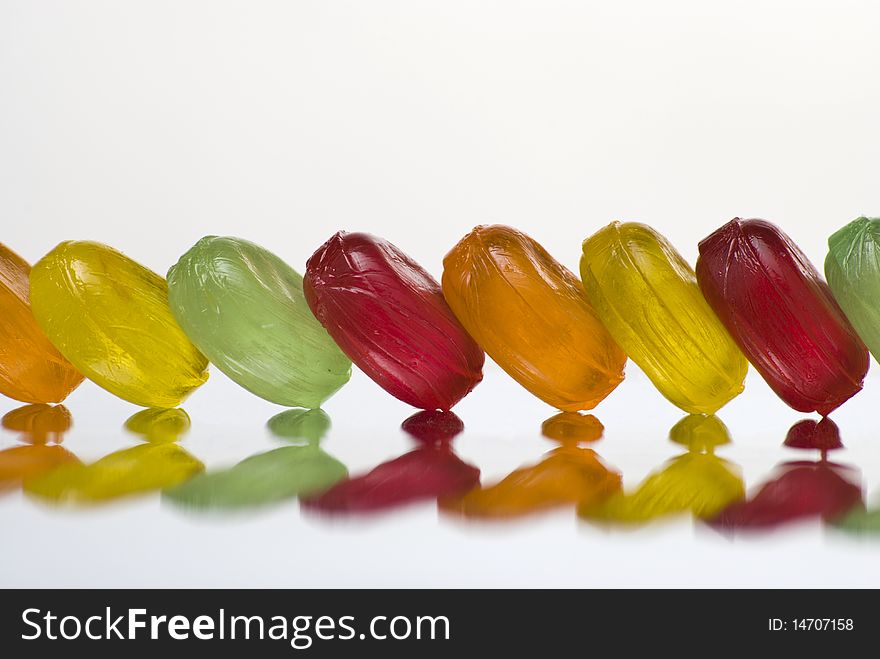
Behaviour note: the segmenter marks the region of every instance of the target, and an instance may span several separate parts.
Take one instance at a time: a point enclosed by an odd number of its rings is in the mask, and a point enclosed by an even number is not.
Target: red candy
[[[340,347],[359,368],[393,396],[417,408],[448,410],[481,381],[484,353],[458,322],[445,301],[439,285],[424,269],[389,242],[367,234],[339,232],[318,249],[308,261],[303,286],[306,299],[312,311]]]
[[[700,242],[696,274],[703,294],[748,359],[782,400],[796,410],[827,415],[860,390],[869,364],[868,351],[833,298],[829,288],[803,253],[780,229],[762,219],[743,220],[736,218]]]

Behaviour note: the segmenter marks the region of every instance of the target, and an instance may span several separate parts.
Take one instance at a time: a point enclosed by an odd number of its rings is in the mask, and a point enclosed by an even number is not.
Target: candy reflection
[[[744,487],[738,467],[714,454],[716,447],[731,442],[727,428],[716,416],[688,415],[679,421],[670,431],[670,440],[688,447],[688,452],[670,460],[663,469],[650,475],[632,492],[618,493],[597,504],[587,503],[579,507],[579,514],[589,520],[613,523],[642,523],[672,515],[689,514],[699,518],[712,517],[730,503],[744,496]]]
[[[393,460],[383,463],[366,474],[342,481],[320,496],[302,500],[305,510],[324,514],[349,514],[377,512],[425,500],[433,500],[469,490],[479,483],[479,470],[458,458],[452,448],[452,439],[463,429],[460,419],[452,412],[419,412],[403,422],[403,429],[421,443],[420,447]]]
[[[133,434],[140,435],[146,442],[159,443],[175,442],[190,430],[191,422],[187,412],[180,408],[163,409],[159,408],[149,408],[141,411],[131,416],[125,423],[124,428]]]
[[[471,518],[513,518],[554,508],[604,500],[622,486],[620,473],[607,468],[595,451],[578,445],[578,442],[596,441],[601,438],[604,428],[595,416],[568,412],[556,415],[543,424],[542,431],[545,435],[564,440],[562,445],[546,454],[539,464],[518,469],[494,485],[475,488],[460,496],[441,499],[440,506],[443,511]]]
[[[71,453],[60,446],[64,433],[72,426],[72,419],[68,409],[61,405],[33,404],[18,408],[7,413],[2,419],[2,428],[17,433],[17,438],[25,444],[0,451],[0,491],[7,491],[19,488],[25,480],[31,479],[50,472],[64,465],[79,464],[79,460]],[[54,441],[54,445],[47,444]]]
[[[811,519],[834,521],[862,503],[862,491],[857,470],[827,461],[827,452],[842,446],[837,426],[828,418],[819,421],[805,420],[794,425],[789,431],[784,445],[794,448],[820,451],[820,459],[816,461],[796,461],[783,463],[777,467],[774,477],[765,483],[748,499],[730,505],[708,522],[719,530],[731,533],[741,530],[770,530],[792,522]]]
[[[308,409],[297,408],[284,411],[270,418],[266,425],[270,432],[276,437],[287,440],[307,442],[318,442],[326,435],[331,426],[331,421],[328,415],[321,409]]]
[[[68,409],[63,405],[32,404],[17,408],[4,415],[1,423],[3,428],[18,433],[20,441],[31,444],[39,445],[51,442],[60,443],[64,434],[72,427],[72,418]]]
[[[26,493],[44,501],[60,504],[92,504],[155,491],[176,485],[187,480],[205,468],[201,462],[168,438],[177,431],[184,432],[189,426],[189,418],[183,410],[146,410],[131,417],[125,424],[126,428],[145,437],[150,443],[114,452],[90,464],[72,461],[48,472],[25,479],[23,488]]]
[[[267,425],[271,432],[285,439],[306,440],[306,445],[288,446],[252,456],[227,469],[202,474],[163,493],[166,500],[180,507],[195,511],[240,510],[269,505],[301,496],[309,496],[321,493],[347,476],[347,469],[343,464],[319,448],[319,442],[330,427],[330,418],[321,410],[288,410],[270,419]]]

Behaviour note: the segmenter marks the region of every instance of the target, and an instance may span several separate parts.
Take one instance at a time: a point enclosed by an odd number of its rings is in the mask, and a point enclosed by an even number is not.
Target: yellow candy
[[[107,501],[127,496],[169,488],[178,485],[204,470],[204,465],[185,450],[173,443],[161,444],[145,444],[113,453],[90,465],[72,464],[60,467],[41,477],[25,481],[24,489],[27,493],[58,503],[83,503]]]
[[[177,324],[168,305],[166,281],[160,276],[108,246],[92,242],[63,242],[32,267],[30,279],[30,295],[33,312],[40,326],[58,350],[81,372],[100,386],[123,399],[145,407],[173,408],[193,390],[207,381],[207,360],[189,340]]]
[[[705,300],[698,285],[694,271],[666,239],[644,224],[613,222],[585,241],[581,263],[581,275],[588,298],[608,331],[627,354],[648,376],[665,397],[686,412],[712,414],[741,392],[748,365],[745,358]]]
[[[579,507],[579,514],[588,519],[609,522],[642,523],[665,516],[688,513],[700,519],[713,517],[731,503],[744,497],[744,486],[738,467],[714,455],[714,446],[728,442],[729,438],[726,427],[716,416],[691,415],[681,420],[670,432],[670,437],[675,441],[688,444],[689,452],[670,460],[662,470],[647,477],[634,492],[616,494],[600,503],[588,502]]]

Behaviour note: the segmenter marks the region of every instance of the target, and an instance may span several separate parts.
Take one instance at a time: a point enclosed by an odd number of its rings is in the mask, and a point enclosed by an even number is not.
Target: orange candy
[[[29,279],[30,267],[27,262],[4,245],[0,243],[0,393],[20,401],[30,403],[46,403],[63,401],[84,378],[52,345],[37,324],[31,310],[29,299]]]
[[[599,320],[578,278],[554,259],[534,240],[513,228],[496,225],[476,227],[445,256],[442,289],[447,302],[462,325],[497,364],[529,391],[547,403],[565,411],[592,409],[622,381],[626,357]]]

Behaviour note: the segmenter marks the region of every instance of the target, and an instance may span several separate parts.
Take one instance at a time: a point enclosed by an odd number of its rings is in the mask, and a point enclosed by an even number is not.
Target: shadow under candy
[[[128,419],[124,427],[144,437],[149,443],[114,452],[90,464],[83,464],[78,460],[64,464],[46,473],[25,479],[23,488],[26,493],[43,501],[58,504],[88,505],[111,501],[125,497],[157,491],[183,482],[204,469],[204,464],[173,442],[189,428],[189,417],[182,409],[156,410],[148,409],[137,413]]]
[[[497,483],[486,487],[478,486],[461,495],[441,498],[439,502],[440,509],[445,513],[470,519],[497,520],[518,518],[552,509],[603,500],[621,488],[621,475],[604,464],[596,452],[578,444],[600,440],[605,429],[595,416],[563,411],[543,423],[541,432],[548,438],[560,441],[562,445],[546,454],[537,465],[519,468]]]
[[[767,532],[797,521],[816,520],[833,523],[855,508],[863,508],[862,489],[858,472],[853,468],[828,461],[827,453],[842,447],[838,426],[827,417],[819,421],[809,419],[798,422],[789,430],[784,445],[792,448],[821,451],[818,461],[792,461],[778,465],[772,478],[759,487],[748,499],[731,504],[707,522],[713,528],[727,534],[733,534],[744,531]]]
[[[669,432],[670,440],[687,447],[687,452],[668,461],[662,469],[651,474],[631,492],[619,492],[600,502],[588,502],[581,505],[578,512],[581,517],[591,522],[603,524],[627,524],[638,525],[676,515],[690,515],[696,518],[711,517],[731,503],[744,497],[744,486],[739,467],[715,455],[715,448],[730,442],[729,432],[721,420],[713,415],[691,414],[681,419]]]
[[[479,482],[479,470],[461,460],[452,449],[452,440],[463,431],[464,426],[459,417],[452,412],[424,411],[411,416],[402,423],[401,428],[422,445],[414,450],[378,466],[366,474],[344,480],[319,496],[303,499],[301,503],[304,510],[322,515],[351,515],[376,513],[427,500],[436,500],[441,497],[469,490]]]
[[[346,466],[319,448],[319,443],[330,427],[330,418],[321,410],[290,409],[273,417],[267,422],[267,429],[280,439],[305,441],[303,445],[287,446],[254,455],[227,469],[203,473],[163,493],[163,499],[176,506],[197,512],[218,512],[251,509],[282,502],[296,497],[313,495],[324,491],[347,476]]]
[[[9,412],[2,417],[2,428],[18,434],[18,439],[24,444],[0,451],[0,492],[18,490],[25,481],[53,471],[61,466],[80,463],[76,456],[59,445],[72,425],[72,417],[64,405],[31,404],[20,407]]]

